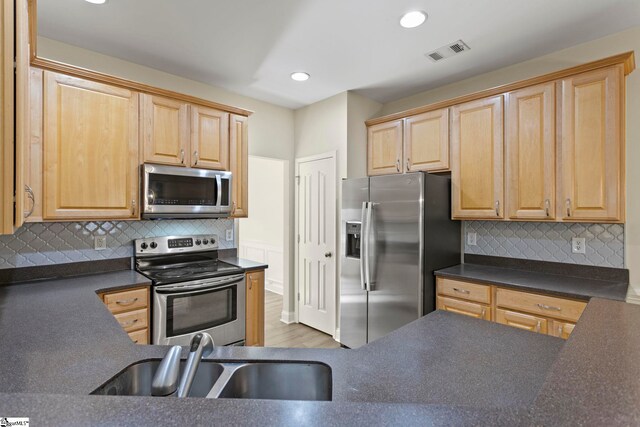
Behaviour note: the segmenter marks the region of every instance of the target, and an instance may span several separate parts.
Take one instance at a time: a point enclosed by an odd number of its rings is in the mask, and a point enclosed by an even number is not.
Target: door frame
[[[340,197],[339,190],[340,175],[338,169],[338,154],[337,149],[320,154],[295,159],[295,176],[294,213],[295,219],[294,242],[295,251],[294,260],[294,315],[295,323],[299,323],[299,238],[299,211],[298,207],[299,201],[299,180],[300,164],[325,159],[332,159],[336,178],[336,186],[335,191],[336,197]],[[338,283],[339,275],[339,258],[338,249],[339,215],[340,203],[336,203],[335,213],[335,224],[336,226],[333,251],[336,264],[334,282],[335,286],[336,296],[334,303],[334,311],[333,315],[335,319],[339,311],[338,303],[339,293],[339,287]],[[334,330],[332,336],[335,338],[338,323],[334,320]]]

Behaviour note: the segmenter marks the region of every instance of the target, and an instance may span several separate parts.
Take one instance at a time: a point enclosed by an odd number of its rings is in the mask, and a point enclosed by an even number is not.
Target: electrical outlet
[[[227,230],[226,231],[226,241],[233,241],[233,229],[229,229]]]
[[[585,238],[578,238],[574,237],[573,239],[572,237],[572,253],[581,254],[585,254],[586,252],[586,245]]]
[[[107,236],[95,236],[94,239],[94,249],[97,250],[103,250],[107,249]]]
[[[467,235],[467,244],[470,246],[476,246],[477,244],[477,233],[475,232],[468,232]]]

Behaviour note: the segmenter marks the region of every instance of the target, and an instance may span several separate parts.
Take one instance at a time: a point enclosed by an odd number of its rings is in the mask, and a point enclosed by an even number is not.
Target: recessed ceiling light
[[[307,73],[305,72],[295,72],[291,74],[291,78],[296,81],[298,81],[300,82],[308,80],[310,77],[311,76]]]
[[[400,21],[400,25],[405,28],[414,28],[419,26],[424,23],[427,17],[427,14],[421,11],[412,11],[403,15]]]
[[[93,4],[103,4],[107,1],[105,0],[84,0],[86,1]]]

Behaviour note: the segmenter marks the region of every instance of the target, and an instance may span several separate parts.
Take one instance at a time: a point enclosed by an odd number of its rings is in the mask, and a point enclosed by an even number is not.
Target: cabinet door
[[[45,72],[44,111],[44,219],[124,219],[137,217],[138,172],[138,94],[129,90],[50,72]]]
[[[502,95],[490,98],[478,100],[452,107],[451,149],[452,153],[452,217],[458,219],[473,218],[499,219],[504,217],[503,210],[503,100]]]
[[[230,149],[230,170],[232,173],[232,201],[233,205],[232,214],[233,217],[248,217],[248,118],[243,116],[235,115],[231,115],[230,120],[230,139],[229,143]]]
[[[222,170],[228,170],[229,160],[229,114],[215,109],[199,106],[191,106],[191,166],[200,168]]]
[[[183,166],[189,165],[189,133],[188,104],[176,100],[145,94],[141,94],[143,146],[144,146],[144,162],[172,165]]]
[[[496,322],[502,324],[538,333],[547,334],[548,320],[544,318],[527,314],[496,308]]]
[[[404,135],[405,168],[407,172],[424,171],[444,171],[449,169],[449,109],[442,109],[435,111],[429,112],[419,115],[410,117],[405,120]]]
[[[623,65],[616,66],[594,71],[567,78],[562,81],[562,132],[561,160],[562,194],[560,199],[562,218],[569,221],[574,220],[624,221],[624,201],[623,124],[624,88]]]
[[[491,320],[491,311],[488,306],[467,301],[457,300],[457,299],[440,296],[437,296],[436,301],[436,309],[441,310],[448,311],[468,316],[485,320]]]
[[[43,70],[32,68],[30,71],[30,87],[29,91],[30,105],[30,132],[25,149],[23,163],[24,188],[27,196],[23,202],[23,214],[25,222],[42,222],[43,218],[43,132]]]
[[[265,275],[264,270],[252,272],[246,274],[246,284],[247,288],[246,297],[246,346],[264,346],[264,309],[265,305],[264,300],[264,283]]]
[[[367,160],[368,176],[401,173],[401,164],[403,144],[403,120],[397,120],[391,122],[378,124],[368,128],[368,156]]]
[[[551,320],[549,326],[548,330],[548,334],[553,336],[562,338],[567,339],[573,331],[575,327],[574,323],[563,322],[556,320]]]
[[[505,143],[506,161],[506,198],[508,206],[508,216],[512,219],[555,219],[555,83],[552,82],[511,92],[506,95],[506,139]]]

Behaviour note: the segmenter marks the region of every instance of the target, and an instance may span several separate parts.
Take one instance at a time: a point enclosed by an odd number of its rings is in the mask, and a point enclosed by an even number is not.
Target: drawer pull
[[[126,322],[122,322],[121,325],[122,327],[126,327],[131,326],[138,322],[139,319],[133,319],[133,320]]]
[[[137,339],[133,341],[135,343],[133,344],[138,344],[138,341],[140,340]]]
[[[468,290],[457,288],[453,288],[454,291],[457,292],[464,294],[470,294],[470,291]]]
[[[485,318],[486,312],[486,308],[483,307],[481,313],[481,319],[486,320]]]
[[[535,304],[541,309],[546,310],[557,311],[561,311],[562,309],[558,307],[552,306],[550,306],[545,304],[537,303],[539,304]]]
[[[119,305],[126,306],[131,305],[138,301],[140,299],[137,297],[133,298],[124,300],[118,300],[114,302]]]
[[[541,321],[537,321],[535,332],[540,333],[541,327]]]

